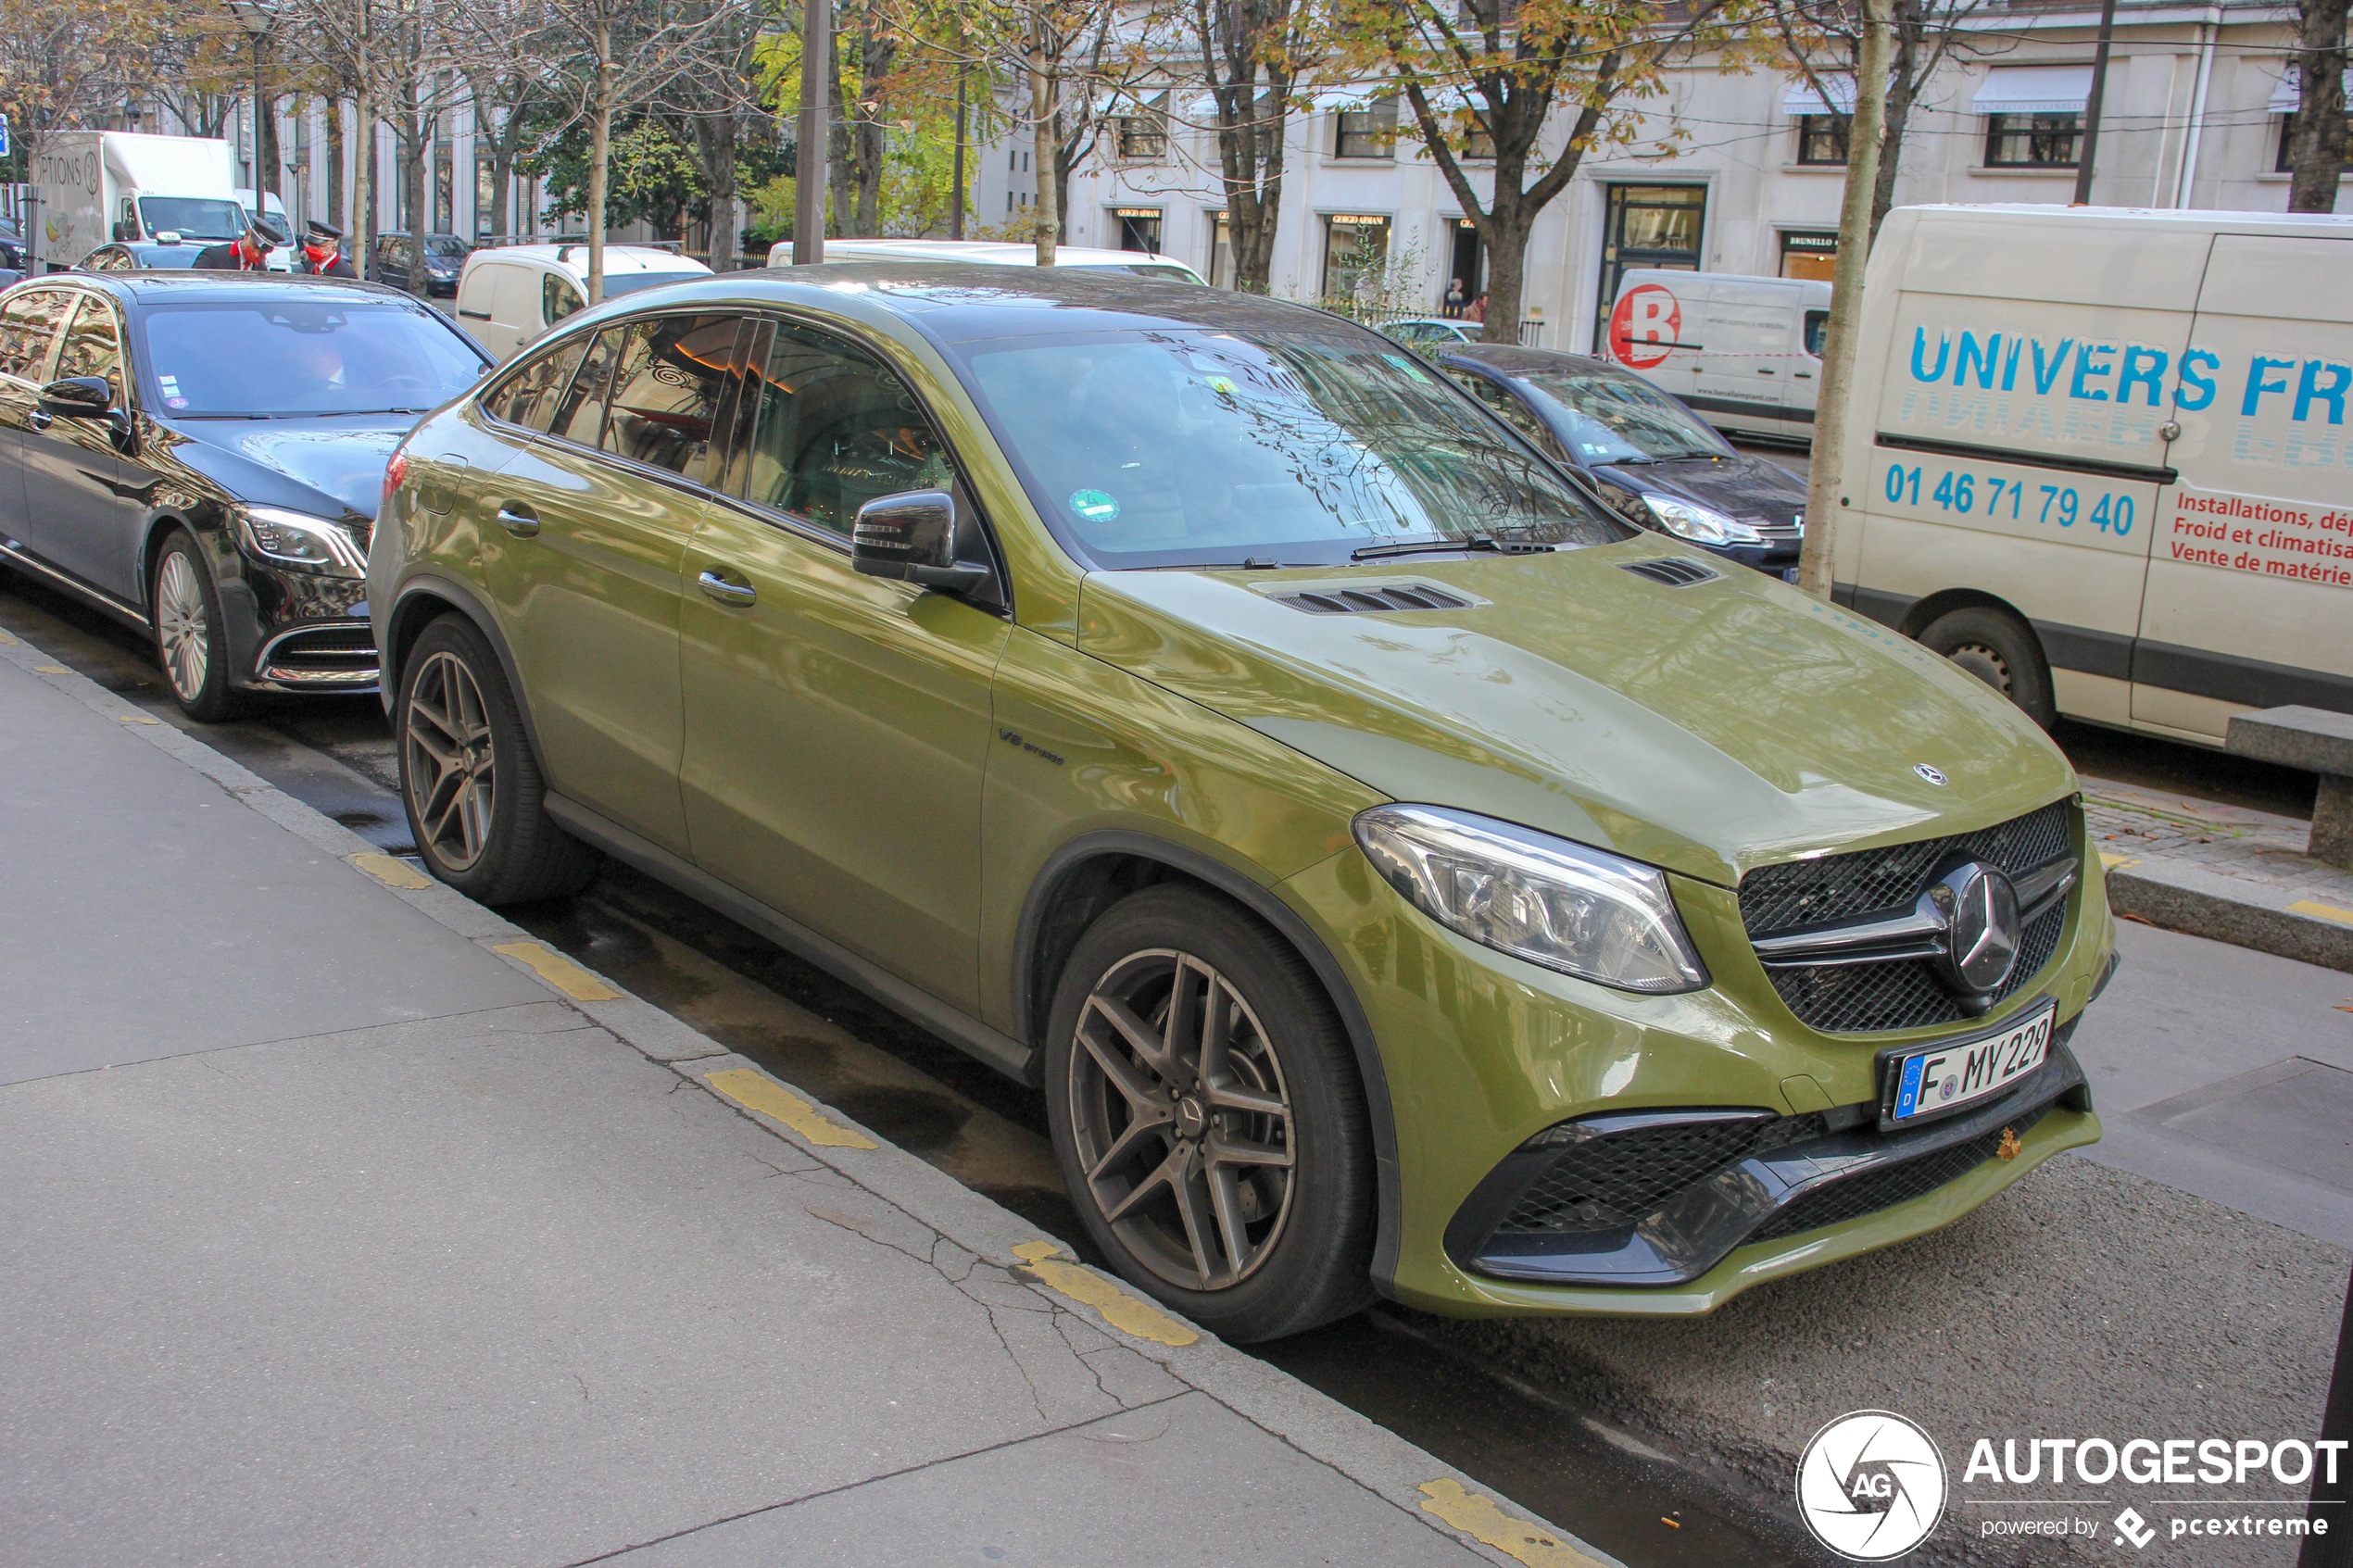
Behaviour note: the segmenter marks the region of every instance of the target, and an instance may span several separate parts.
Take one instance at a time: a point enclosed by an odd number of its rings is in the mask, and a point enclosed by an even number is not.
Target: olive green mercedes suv
[[[1757,1282],[1882,1247],[1949,1222],[2097,1127],[2068,1037],[2112,967],[2112,929],[2070,767],[2035,727],[1986,685],[1885,629],[1655,534],[1640,533],[1407,348],[1316,310],[1235,294],[1088,272],[872,264],[714,276],[587,310],[419,427],[392,465],[370,562],[370,598],[416,844],[439,878],[493,905],[576,890],[609,855],[675,885],[870,992],[1045,1096],[1057,1154],[1089,1236],[1137,1286],[1235,1340],[1295,1333],[1383,1296],[1451,1313],[1703,1313]]]

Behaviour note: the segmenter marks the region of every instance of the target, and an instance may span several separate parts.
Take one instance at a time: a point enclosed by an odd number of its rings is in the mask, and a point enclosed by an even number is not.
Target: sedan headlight
[[[1762,543],[1762,535],[1751,526],[1706,507],[1653,495],[1643,496],[1644,504],[1668,532],[1687,540],[1709,546],[1740,545]]]
[[[1395,804],[1368,809],[1354,820],[1354,837],[1380,875],[1424,913],[1464,936],[1539,965],[1616,988],[1648,994],[1681,993],[1705,987],[1708,977],[1679,920],[1663,873],[1653,867],[1492,819],[1435,807]]]
[[[235,523],[240,543],[251,553],[271,563],[330,576],[356,578],[365,575],[365,558],[358,543],[346,530],[328,520],[283,508],[251,505],[238,509]]]

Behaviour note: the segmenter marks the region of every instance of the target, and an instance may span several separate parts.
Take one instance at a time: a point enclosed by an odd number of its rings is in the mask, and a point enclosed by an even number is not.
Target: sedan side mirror
[[[995,580],[992,567],[960,562],[956,558],[957,514],[954,499],[946,492],[930,490],[900,493],[872,499],[858,510],[851,538],[852,569],[862,574],[913,583],[926,588],[970,594],[984,589]]]
[[[40,388],[38,408],[44,419],[66,418],[106,422],[118,444],[127,441],[132,429],[129,412],[115,407],[113,389],[107,380],[100,377],[68,377],[48,383]]]

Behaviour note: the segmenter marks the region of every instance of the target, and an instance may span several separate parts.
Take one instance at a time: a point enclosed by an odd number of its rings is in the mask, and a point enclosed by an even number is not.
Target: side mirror
[[[913,583],[926,588],[963,593],[975,592],[992,583],[995,573],[988,566],[960,563],[956,558],[956,509],[953,498],[943,491],[903,492],[869,500],[857,513],[851,542],[852,569],[862,574]]]
[[[114,393],[106,379],[95,377],[70,377],[50,383],[40,388],[39,404],[41,411],[53,417],[85,419],[105,419],[112,408]]]
[[[112,226],[112,239],[118,242],[134,242],[140,238],[138,225],[131,220],[125,220],[115,222]]]

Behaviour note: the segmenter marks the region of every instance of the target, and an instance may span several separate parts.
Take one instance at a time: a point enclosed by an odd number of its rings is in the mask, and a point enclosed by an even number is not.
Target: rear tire
[[[202,723],[219,723],[240,718],[252,710],[255,698],[230,684],[231,659],[219,595],[200,545],[185,529],[173,529],[157,556],[150,589],[151,626],[158,661],[170,690],[185,713]]]
[[[1918,639],[1924,646],[1951,660],[2005,696],[2044,729],[2050,729],[2057,717],[2048,668],[2032,631],[2020,620],[2005,611],[1979,605],[1949,612],[1925,627]]]
[[[1080,938],[1060,979],[1050,1018],[1045,1077],[1053,1142],[1073,1202],[1090,1236],[1123,1278],[1233,1343],[1251,1343],[1302,1332],[1353,1312],[1370,1301],[1369,1264],[1375,1223],[1374,1166],[1363,1090],[1345,1031],[1308,966],[1275,932],[1237,906],[1190,884],[1148,886],[1107,910]]]
[[[408,653],[395,710],[402,797],[419,855],[437,878],[487,906],[517,903],[578,892],[595,880],[602,862],[598,853],[563,831],[544,809],[546,787],[502,665],[480,630],[453,613],[430,623]]]

